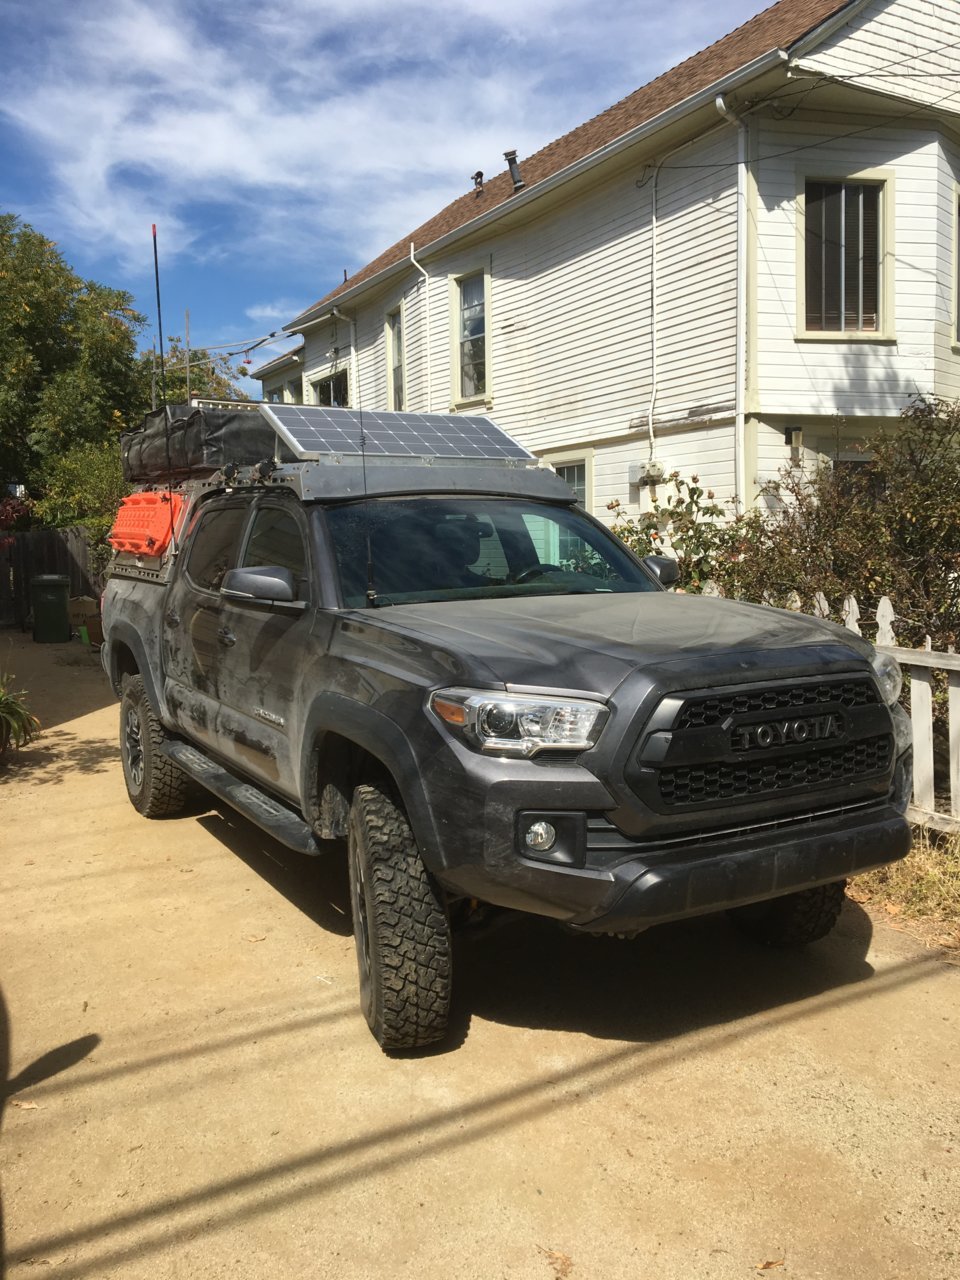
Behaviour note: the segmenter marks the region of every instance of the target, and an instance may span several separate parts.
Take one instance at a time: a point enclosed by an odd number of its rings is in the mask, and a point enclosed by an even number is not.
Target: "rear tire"
[[[736,927],[748,937],[767,946],[779,948],[799,947],[826,937],[837,923],[843,906],[846,881],[841,880],[794,893],[775,899],[732,909],[728,912]]]
[[[168,737],[150,703],[142,678],[138,676],[126,676],[124,680],[121,701],[120,726],[120,752],[126,786],[131,803],[143,816],[151,818],[175,815],[185,808],[188,785],[188,778],[170,759],[161,753],[161,747]]]
[[[439,892],[425,868],[405,814],[383,790],[365,784],[355,789],[349,817],[348,850],[351,895],[360,984],[361,1007],[371,1032],[384,1050],[417,1048],[441,1040],[447,1033],[451,998],[452,948],[448,917]]]

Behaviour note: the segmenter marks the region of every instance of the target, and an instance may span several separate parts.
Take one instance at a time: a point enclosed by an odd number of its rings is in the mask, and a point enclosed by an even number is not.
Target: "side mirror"
[[[278,566],[235,568],[225,574],[220,591],[222,595],[232,599],[289,603],[296,601],[296,584],[290,569]]]
[[[676,560],[672,557],[656,555],[648,555],[641,560],[644,566],[657,580],[662,586],[667,587],[677,582],[679,578],[679,568]]]

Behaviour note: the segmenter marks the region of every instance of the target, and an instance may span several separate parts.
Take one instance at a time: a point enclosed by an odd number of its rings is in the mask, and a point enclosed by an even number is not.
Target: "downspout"
[[[425,284],[425,294],[426,298],[425,311],[426,378],[426,412],[431,412],[432,394],[432,365],[431,360],[432,340],[430,320],[430,278],[428,273],[417,261],[414,255],[414,242],[411,240],[409,254],[410,262],[423,276]]]
[[[722,95],[717,95],[715,102],[716,109],[722,117],[738,129],[737,165],[736,310],[734,466],[735,503],[740,511],[745,508],[747,491],[745,445],[745,400],[747,336],[747,126],[745,121],[738,117],[727,108]]]
[[[362,402],[360,393],[359,372],[359,366],[357,348],[357,331],[355,319],[346,315],[335,306],[330,313],[339,321],[345,321],[349,323],[351,330],[351,360],[353,384],[356,396],[356,403],[358,408]]]

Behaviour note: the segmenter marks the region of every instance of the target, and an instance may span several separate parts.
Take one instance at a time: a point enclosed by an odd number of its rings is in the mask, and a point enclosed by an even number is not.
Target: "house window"
[[[881,327],[880,308],[880,226],[881,184],[843,181],[807,181],[805,185],[805,266],[806,330],[811,331],[879,331]]]
[[[567,483],[570,488],[575,492],[580,505],[585,507],[587,498],[586,489],[586,461],[577,461],[569,463],[557,464],[555,470],[558,476]]]
[[[458,280],[459,308],[459,349],[460,397],[465,400],[473,399],[485,395],[487,387],[485,329],[485,277],[481,272]]]
[[[405,409],[403,369],[403,336],[401,311],[399,308],[387,316],[388,330],[388,351],[390,398],[390,408],[399,411]]]
[[[348,388],[348,379],[346,369],[313,384],[315,403],[322,406],[337,407],[349,407]]]

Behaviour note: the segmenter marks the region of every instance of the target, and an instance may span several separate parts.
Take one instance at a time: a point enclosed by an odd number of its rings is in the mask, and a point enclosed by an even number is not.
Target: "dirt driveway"
[[[960,970],[849,904],[838,935],[800,955],[766,954],[741,941],[720,917],[652,931],[632,943],[578,938],[532,920],[459,945],[457,1043],[421,1057],[385,1058],[359,1016],[343,859],[299,860],[241,821],[215,808],[161,823],[142,820],[127,803],[115,749],[117,707],[89,651],[1,632],[0,665],[18,673],[47,732],[0,773],[0,962],[9,1029],[9,1081],[1,1144],[8,1275],[68,1278],[451,1277],[491,1280],[734,1278],[769,1273],[806,1280],[955,1280],[960,1274]]]

